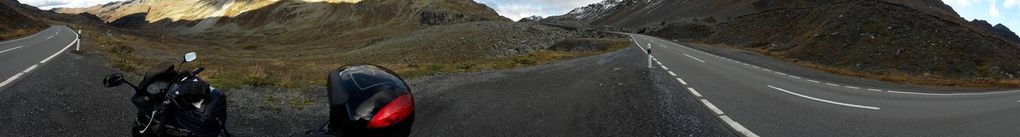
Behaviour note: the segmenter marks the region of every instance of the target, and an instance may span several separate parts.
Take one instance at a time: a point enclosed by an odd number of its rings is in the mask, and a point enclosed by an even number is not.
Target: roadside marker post
[[[648,54],[648,63],[647,68],[652,68],[652,59],[653,61],[651,51],[652,45],[653,44],[649,43],[648,48],[647,47],[646,51]]]
[[[82,30],[80,28],[77,33],[78,34],[77,37],[76,47],[76,51],[80,51],[81,35]]]

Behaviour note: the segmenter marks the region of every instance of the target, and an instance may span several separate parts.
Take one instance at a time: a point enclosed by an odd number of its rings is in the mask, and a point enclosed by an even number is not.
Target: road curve
[[[700,100],[736,131],[747,136],[1020,136],[1020,104],[1020,92],[1012,90],[962,93],[936,93],[922,89],[871,80],[844,77],[820,72],[760,56],[755,56],[751,53],[705,46],[684,45],[640,34],[628,34],[642,49],[651,46],[656,69],[665,69],[682,84],[690,95]]]
[[[0,91],[3,91],[8,85],[12,84],[21,78],[49,61],[64,52],[73,47],[73,44],[78,41],[78,36],[74,31],[67,27],[62,25],[56,25],[28,37],[2,42],[0,42]]]

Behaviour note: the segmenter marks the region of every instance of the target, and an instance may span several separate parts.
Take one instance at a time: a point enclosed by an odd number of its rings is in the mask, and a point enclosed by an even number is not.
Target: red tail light
[[[382,128],[387,127],[400,122],[404,120],[413,112],[413,108],[414,104],[411,94],[405,94],[398,97],[381,108],[373,117],[366,127],[369,128]]]

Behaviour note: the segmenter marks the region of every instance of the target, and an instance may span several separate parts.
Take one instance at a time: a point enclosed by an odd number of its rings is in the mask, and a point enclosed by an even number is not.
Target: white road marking
[[[838,84],[830,83],[826,83],[827,85],[834,86],[841,86]]]
[[[703,63],[704,63],[706,62],[698,58],[692,56],[685,53],[684,54],[684,55],[691,58]]]
[[[39,66],[38,65],[38,64],[37,64],[30,66],[30,67],[23,71],[21,72],[26,73],[30,72]]]
[[[50,39],[54,37],[55,35],[51,36],[50,36],[45,39]]]
[[[845,106],[859,108],[875,110],[880,110],[880,108],[878,107],[860,105],[852,104],[845,103],[827,100],[804,95],[783,89],[770,85],[767,86],[769,87],[790,94],[804,98],[827,103]]]
[[[872,91],[876,91],[880,92],[883,90],[877,89],[869,89],[871,88],[867,89],[867,90]]]
[[[47,62],[58,55],[62,53],[72,46],[73,45],[75,44],[73,43],[80,41],[77,39],[75,40],[70,43],[64,48],[50,56],[43,60],[38,63],[45,63]]]
[[[768,69],[763,69],[763,70],[768,72],[772,72],[772,70]]]
[[[697,97],[699,97],[699,98],[703,96],[693,88],[689,87],[687,89],[693,94]]]
[[[709,100],[704,99],[700,99],[700,100],[702,103],[716,114],[719,115],[723,115],[724,113],[717,107],[708,101]]]
[[[2,82],[0,82],[0,87],[6,86],[8,84],[18,78],[25,73],[17,73],[17,74],[13,76]]]
[[[732,128],[746,137],[760,137],[754,133],[740,124],[733,120],[727,116],[724,115],[719,117]]]
[[[670,71],[666,71],[671,75],[675,77],[676,76],[677,76],[674,72]]]
[[[677,79],[680,83],[684,85],[688,85],[687,82],[686,82],[682,79],[680,78],[676,78],[676,81]]]
[[[781,75],[786,76],[787,74],[779,72],[774,72],[777,74]]]
[[[860,87],[850,86],[845,86],[846,88],[855,89],[862,89]]]
[[[803,79],[800,77],[794,76],[792,75],[787,76],[795,79]]]
[[[816,83],[820,83],[820,81],[814,80],[805,80],[807,81]]]
[[[2,53],[14,50],[20,48],[24,47],[22,46],[19,46],[12,48],[1,51],[0,52],[1,53]]]
[[[904,94],[923,95],[942,96],[957,96],[976,95],[990,95],[994,94],[1007,93],[1020,92],[1020,90],[1010,91],[993,92],[981,93],[950,93],[946,94],[936,93],[931,93],[911,92],[905,92],[901,91],[887,90],[887,92],[893,93]]]
[[[667,71],[669,71],[669,68],[668,68],[660,63],[659,63],[661,68]]]

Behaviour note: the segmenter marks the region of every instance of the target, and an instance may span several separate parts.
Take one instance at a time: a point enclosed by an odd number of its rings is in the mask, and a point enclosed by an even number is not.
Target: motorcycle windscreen
[[[329,79],[328,86],[331,106],[339,105],[343,105],[343,109],[347,109],[347,118],[356,125],[366,125],[380,109],[399,96],[405,94],[409,94],[409,90],[404,82],[397,77],[373,66],[355,66],[347,68],[343,71],[337,71],[331,74]]]

